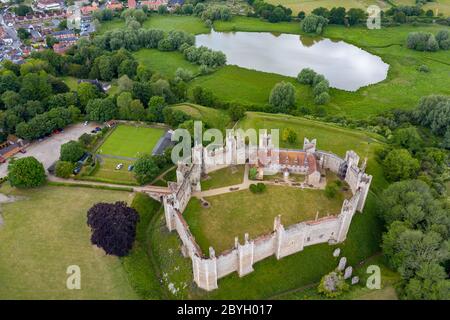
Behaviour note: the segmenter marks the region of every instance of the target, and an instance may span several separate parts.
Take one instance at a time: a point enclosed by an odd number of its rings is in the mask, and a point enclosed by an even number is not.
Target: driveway
[[[16,158],[20,158],[28,156],[32,156],[42,162],[45,170],[57,160],[59,159],[61,145],[71,140],[76,140],[84,133],[91,133],[89,132],[99,125],[93,122],[88,122],[90,123],[86,126],[82,123],[71,125],[65,128],[63,133],[55,134],[40,141],[35,141],[28,146],[25,154],[19,153],[15,155]],[[8,161],[0,165],[0,177],[6,176],[7,174]]]

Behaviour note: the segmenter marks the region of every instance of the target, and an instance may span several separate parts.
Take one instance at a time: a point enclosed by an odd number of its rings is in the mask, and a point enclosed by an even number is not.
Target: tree
[[[186,69],[181,68],[177,68],[176,72],[175,73],[175,77],[181,80],[186,82],[190,81],[193,77],[193,75],[191,71]]]
[[[282,132],[282,140],[291,144],[295,143],[297,140],[297,133],[291,128],[284,128]]]
[[[414,127],[409,127],[407,128],[402,128],[395,131],[393,135],[393,142],[399,146],[405,148],[414,153],[420,149],[421,149],[423,143],[422,139],[419,134],[418,130]]]
[[[127,206],[125,202],[117,202],[113,204],[105,203],[97,203],[91,208],[89,210],[87,214],[87,223],[92,229],[91,243],[103,249],[107,254],[119,256],[119,257],[126,256],[132,248],[136,235],[136,227],[139,220],[139,215],[134,209]]]
[[[145,184],[150,182],[156,177],[159,172],[159,168],[153,158],[150,154],[144,154],[138,158],[135,163],[134,169],[134,173],[137,180],[140,184]]]
[[[352,8],[347,11],[347,16],[349,25],[355,25],[359,23],[361,21],[366,19],[366,14],[362,9],[356,8]]]
[[[330,11],[329,20],[330,24],[334,24],[343,25],[345,24],[346,10],[344,7],[333,7]]]
[[[317,74],[315,71],[309,68],[305,68],[301,70],[297,77],[297,81],[302,84],[305,84],[312,85],[314,79]]]
[[[303,19],[301,23],[302,30],[307,33],[311,33],[322,34],[323,30],[327,24],[328,23],[328,19],[324,18],[324,17],[313,14],[310,14]]]
[[[85,82],[78,84],[77,91],[77,93],[79,98],[80,104],[82,107],[86,107],[89,101],[99,97],[99,92],[97,88],[93,85],[89,83]]]
[[[103,99],[94,99],[89,101],[86,107],[86,112],[89,119],[93,121],[103,122],[108,121],[115,118],[118,112],[116,104],[109,98]]]
[[[233,105],[229,107],[228,112],[233,122],[234,121],[238,121],[244,117],[246,109],[242,106],[238,105]]]
[[[406,299],[411,300],[448,300],[450,289],[450,280],[446,279],[446,273],[444,268],[440,265],[436,263],[423,263],[420,267],[415,277],[409,281],[404,290]]]
[[[12,159],[8,166],[8,179],[11,185],[18,188],[31,188],[40,186],[46,181],[46,177],[44,168],[42,164],[36,158],[32,157],[26,157],[18,159]]]
[[[166,107],[166,103],[164,97],[158,96],[154,96],[150,99],[149,103],[149,106],[147,112],[147,116],[148,120],[155,122],[163,122],[164,120],[163,109]]]
[[[396,181],[403,180],[415,177],[419,168],[419,161],[411,156],[407,149],[395,149],[390,151],[386,157],[383,162],[384,171],[387,178],[391,181]]]
[[[287,113],[289,109],[295,105],[295,88],[291,83],[287,82],[280,82],[275,85],[270,94],[269,101],[270,105],[274,108],[276,112],[283,113]]]
[[[73,140],[61,145],[60,152],[60,160],[63,161],[72,162],[72,163],[76,162],[82,157],[85,152],[85,150],[81,143]]]
[[[64,161],[58,161],[56,164],[55,171],[55,175],[58,177],[64,178],[66,179],[70,177],[74,170],[75,166],[72,162]]]
[[[249,179],[252,180],[256,180],[257,175],[258,171],[256,167],[251,167],[249,171]]]
[[[327,183],[327,184],[324,191],[327,198],[331,198],[330,199],[335,197],[338,191],[339,190],[337,185],[333,182],[331,183]]]
[[[330,94],[329,96],[328,92],[323,92],[318,95],[314,97],[314,102],[319,105],[322,105],[328,103],[330,99]]]

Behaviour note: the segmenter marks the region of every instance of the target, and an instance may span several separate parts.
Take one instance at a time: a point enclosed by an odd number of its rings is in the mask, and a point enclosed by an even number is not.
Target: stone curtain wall
[[[210,246],[208,258],[203,254],[182,215],[184,209],[191,196],[193,190],[198,190],[201,171],[214,171],[214,166],[204,167],[205,163],[188,165],[180,164],[177,170],[177,182],[169,186],[174,193],[163,197],[166,222],[169,231],[176,230],[183,244],[183,253],[191,258],[193,268],[194,280],[199,287],[209,291],[218,288],[217,281],[233,272],[237,272],[241,277],[253,271],[253,264],[273,255],[279,259],[303,250],[305,246],[328,242],[332,244],[343,242],[346,238],[353,216],[357,210],[362,212],[372,177],[364,173],[365,165],[358,169],[359,158],[352,150],[346,153],[345,160],[333,154],[317,150],[321,167],[345,176],[345,181],[349,184],[353,194],[352,198],[344,201],[340,213],[336,216],[330,216],[312,221],[308,221],[284,227],[279,216],[275,218],[273,232],[251,239],[245,234],[244,243],[240,244],[236,236],[234,248],[224,252],[216,257],[214,250]],[[204,159],[206,150],[202,150],[203,154]],[[223,154],[223,150],[217,154]]]

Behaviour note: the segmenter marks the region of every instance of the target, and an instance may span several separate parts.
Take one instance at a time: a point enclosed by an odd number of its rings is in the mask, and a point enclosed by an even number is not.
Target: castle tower
[[[307,138],[305,136],[303,146],[303,150],[308,153],[315,153],[316,151],[316,147],[317,141],[316,139],[312,139],[311,141]]]

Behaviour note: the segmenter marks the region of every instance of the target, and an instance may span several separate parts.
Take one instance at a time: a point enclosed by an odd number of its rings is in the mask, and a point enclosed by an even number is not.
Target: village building
[[[137,5],[136,4],[136,0],[128,0],[127,6],[129,7],[127,8],[134,9],[135,9]]]
[[[64,3],[64,1],[62,0],[38,0],[36,6],[38,9],[46,11],[59,10],[63,9]]]
[[[123,4],[121,2],[114,0],[110,1],[109,0],[105,8],[115,11],[115,10],[119,11],[123,9]]]
[[[142,1],[140,2],[140,6],[142,7],[146,6],[149,10],[158,10],[159,7],[163,5],[167,5],[169,1],[165,0],[150,0],[148,1]]]

